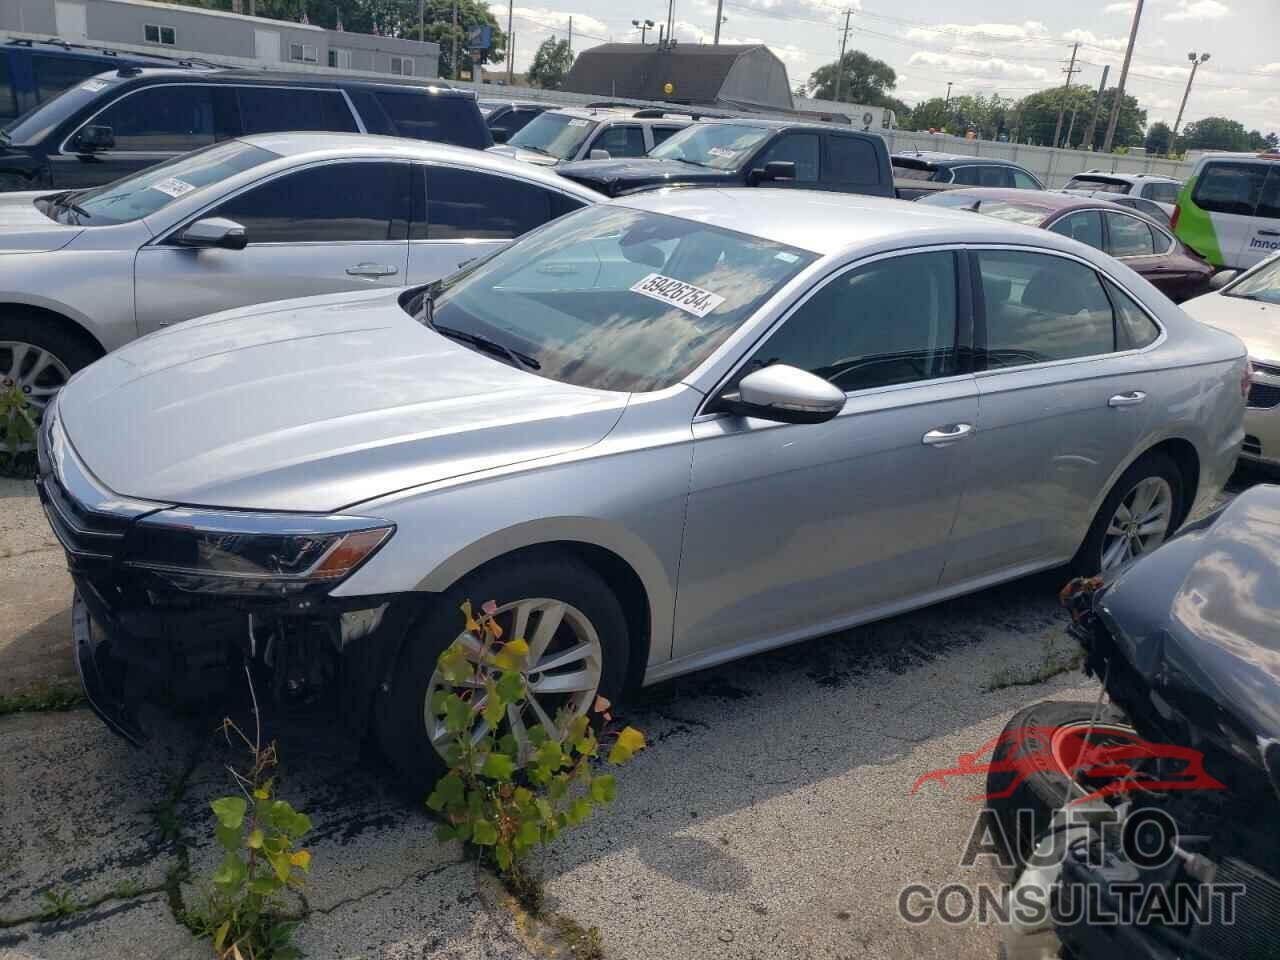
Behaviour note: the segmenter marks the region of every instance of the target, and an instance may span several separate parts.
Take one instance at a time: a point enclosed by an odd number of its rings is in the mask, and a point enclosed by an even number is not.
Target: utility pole
[[[949,103],[953,82],[948,81],[946,95],[944,101],[944,111],[949,108]]]
[[[1058,112],[1053,140],[1051,145],[1056,148],[1059,144],[1059,135],[1061,131],[1065,108],[1072,77],[1077,70],[1075,66],[1079,45],[1078,41],[1074,43],[1069,65],[1065,68],[1066,80],[1060,102],[1060,108]]]
[[[572,54],[572,40],[573,30],[572,15],[570,15],[568,19],[568,49],[570,54]]]
[[[513,13],[513,4],[514,0],[509,0],[508,15],[508,55],[507,84],[512,86],[513,80],[514,54]]]
[[[1111,151],[1116,130],[1121,106],[1123,102],[1126,82],[1138,31],[1143,8],[1144,0],[1136,0],[1130,35],[1122,65],[1116,94],[1111,108],[1109,121],[1102,148],[1102,152],[1107,153]]]
[[[1064,145],[1068,150],[1071,146],[1072,136],[1079,107],[1073,106]]]
[[[1100,114],[1102,96],[1106,87],[1110,66],[1105,64],[1096,95],[1092,118],[1086,136],[1081,142],[1081,149],[1085,149],[1087,143],[1087,149],[1092,150],[1093,139]]]
[[[666,43],[671,44],[674,39],[674,21],[673,6],[674,0],[668,0],[668,14],[666,26]]]
[[[1197,58],[1196,52],[1190,52],[1187,57],[1191,62],[1191,70],[1172,132],[1168,152],[1173,154],[1181,121],[1198,66],[1210,59],[1210,53],[1204,53]]]
[[[453,79],[458,80],[460,73],[457,55],[458,51],[458,40],[457,36],[458,26],[458,5],[457,0],[454,0],[452,10],[452,20],[453,30],[452,39],[451,62],[453,73]]]
[[[840,52],[836,67],[836,75],[834,95],[834,100],[839,102],[841,98],[841,90],[844,68],[844,61],[850,24],[851,10],[846,8],[846,18],[843,30]]]
[[[425,0],[419,0],[418,9],[418,38],[419,42],[425,41]]]

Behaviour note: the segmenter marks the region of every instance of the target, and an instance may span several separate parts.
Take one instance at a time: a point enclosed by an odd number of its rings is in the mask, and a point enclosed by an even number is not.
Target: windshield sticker
[[[778,252],[773,258],[787,264],[794,264],[800,259],[798,255],[787,252]]]
[[[715,146],[706,150],[709,156],[725,159],[731,159],[736,156],[739,151],[724,147],[719,146]]]
[[[725,301],[724,297],[686,282],[656,273],[651,273],[629,288],[633,292],[668,304],[700,318],[704,317]]]
[[[81,85],[81,88],[90,92],[96,92],[106,88],[109,84],[105,81],[97,79],[90,79]]]
[[[576,119],[569,119],[568,126],[573,127],[583,127],[588,126],[589,122],[588,120],[575,118]]]
[[[194,185],[175,177],[171,177],[151,185],[151,189],[161,192],[172,198],[178,198],[196,189]]]

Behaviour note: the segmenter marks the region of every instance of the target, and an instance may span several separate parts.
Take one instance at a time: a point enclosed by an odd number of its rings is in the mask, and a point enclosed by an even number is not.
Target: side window
[[[835,134],[828,134],[828,152],[829,164],[823,171],[824,181],[863,185],[874,185],[880,182],[879,156],[872,143],[860,138]]]
[[[1118,258],[1150,256],[1155,252],[1151,230],[1144,221],[1133,216],[1108,212],[1106,218],[1109,239],[1107,252]]]
[[[244,87],[237,90],[244,135],[286,130],[354,132],[358,129],[347,103],[339,91],[326,91],[284,87]]]
[[[1155,254],[1167,254],[1173,245],[1173,239],[1163,231],[1152,227],[1150,231],[1153,239]]]
[[[663,142],[681,129],[680,127],[660,126],[652,126],[651,130],[653,141],[655,147]]]
[[[763,168],[768,162],[781,161],[793,162],[795,166],[795,182],[814,182],[818,181],[819,165],[819,138],[817,134],[794,133],[784,135],[773,141],[758,157],[752,167]]]
[[[1105,280],[1106,289],[1114,306],[1117,323],[1117,350],[1138,349],[1149,345],[1157,339],[1161,330],[1150,317],[1138,307],[1136,303],[1115,284]]]
[[[215,214],[245,225],[249,243],[320,243],[404,240],[409,209],[410,163],[358,163],[354,162],[317,165],[281,176],[237,196],[218,207]]]
[[[956,272],[954,255],[945,251],[897,256],[842,273],[816,292],[759,348],[745,372],[776,363],[789,364],[819,375],[846,392],[937,378],[954,373],[956,360]]]
[[[979,185],[986,187],[1008,187],[1013,186],[1012,177],[1008,168],[997,165],[984,165],[978,168]]]
[[[375,95],[393,125],[395,134],[406,137],[434,141],[475,148],[489,147],[492,141],[474,100],[453,96],[438,96],[428,93],[405,93],[378,91]]]
[[[1280,219],[1280,164],[1272,164],[1267,177],[1256,212],[1256,216],[1272,219]]]
[[[107,62],[69,57],[53,57],[36,55],[31,58],[32,68],[37,89],[38,102],[42,103],[53,98],[65,90],[97,74],[113,69]]]
[[[1158,203],[1176,203],[1180,188],[1177,184],[1165,182],[1154,182],[1143,185],[1142,197]]]
[[[1043,188],[1029,173],[1017,168],[1009,168],[1011,172],[1013,181],[1013,186],[1020,189],[1026,189],[1039,190]]]
[[[17,116],[18,112],[16,93],[12,78],[10,58],[0,53],[0,117],[5,119]]]
[[[958,184],[972,186],[976,186],[980,185],[980,168],[975,165],[952,168],[953,177],[951,182]]]
[[[564,194],[552,192],[550,196],[551,204],[551,217],[555,218],[582,208],[587,205],[586,202]]]
[[[122,151],[185,152],[215,142],[216,137],[214,88],[210,86],[178,85],[163,85],[146,88],[117,100],[89,122],[94,125],[107,125],[113,129],[116,149]]]
[[[543,223],[552,218],[552,192],[534,184],[510,178],[450,167],[426,167],[427,222],[426,240],[478,239],[511,239]],[[421,239],[421,230],[416,224],[412,239]]]
[[[1046,254],[991,250],[978,253],[985,313],[987,367],[994,368],[1052,361],[1110,353],[1116,348],[1112,308],[1095,271],[1078,262]]]
[[[1267,169],[1263,163],[1245,163],[1225,161],[1214,161],[1206,164],[1197,180],[1192,198],[1194,203],[1204,211],[1253,216],[1260,196]]]
[[[350,98],[367,132],[372,134],[395,135],[396,130],[376,96],[367,90],[356,87],[347,89],[347,94]]]
[[[1053,232],[1066,236],[1099,250],[1103,249],[1102,226],[1101,217],[1097,211],[1083,211],[1069,214],[1056,221],[1049,229]]]
[[[615,125],[601,132],[591,144],[589,149],[608,151],[612,157],[632,157],[643,156],[647,151],[644,140],[643,130],[640,126],[628,125]]]

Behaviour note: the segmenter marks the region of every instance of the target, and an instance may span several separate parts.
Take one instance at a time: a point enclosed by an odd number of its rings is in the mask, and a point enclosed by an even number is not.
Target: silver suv
[[[427,282],[449,273],[551,219],[599,199],[591,190],[526,164],[472,150],[412,140],[356,134],[267,134],[225,141],[108,185],[84,191],[10,193],[0,197],[0,309],[0,390],[17,385],[38,408],[79,368],[138,336],[188,318],[230,308],[288,297]]]
[[[695,121],[696,115],[675,113],[662,110],[588,106],[547,111],[534,118],[504,144],[490,147],[488,152],[509,156],[535,164],[549,166],[576,160],[622,158],[643,156],[674,133]]]

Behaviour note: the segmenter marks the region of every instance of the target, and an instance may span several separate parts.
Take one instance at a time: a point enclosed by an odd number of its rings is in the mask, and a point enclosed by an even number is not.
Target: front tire
[[[1163,452],[1151,451],[1139,458],[1121,476],[1105,499],[1071,565],[1075,575],[1087,577],[1118,570],[1136,558],[1153,550],[1175,533],[1185,514],[1186,494],[1182,475],[1176,463]]]
[[[75,372],[97,359],[100,353],[56,324],[34,316],[19,314],[0,315],[0,394],[17,388],[35,410],[41,411]]]
[[[411,788],[427,792],[447,769],[438,744],[444,731],[428,708],[432,693],[447,683],[437,671],[438,655],[463,634],[462,602],[470,600],[476,609],[492,599],[498,606],[497,620],[509,640],[524,634],[530,645],[530,667],[525,676],[531,694],[522,713],[502,720],[502,729],[520,736],[518,728],[553,720],[561,707],[574,716],[589,713],[597,695],[615,702],[622,693],[627,675],[630,640],[626,620],[617,598],[599,575],[573,557],[544,554],[498,560],[468,575],[436,598],[428,614],[409,631],[388,691],[376,708],[375,729],[382,752]]]

